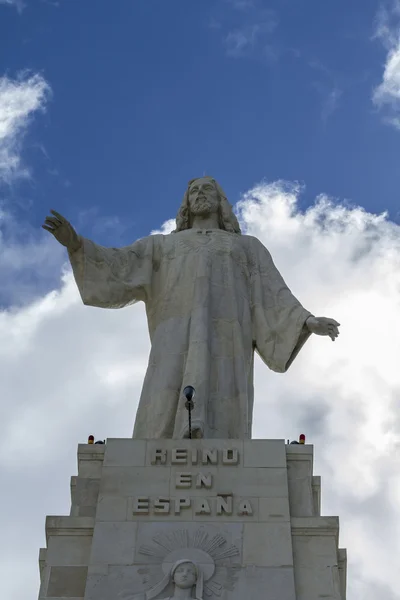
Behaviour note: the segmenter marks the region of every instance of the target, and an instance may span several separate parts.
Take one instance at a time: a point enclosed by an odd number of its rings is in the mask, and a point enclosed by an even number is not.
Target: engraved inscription
[[[202,514],[231,515],[235,512],[239,516],[253,516],[253,509],[249,499],[235,501],[232,495],[218,496],[211,498],[191,498],[187,496],[165,497],[160,497],[152,501],[151,497],[135,497],[133,503],[133,514],[144,514],[148,515],[154,512],[154,514],[169,514],[173,505],[175,515],[184,514],[184,509],[194,508],[195,514],[200,515]]]
[[[157,446],[151,453],[150,461],[152,466],[173,466],[186,465],[186,469],[178,470],[173,476],[173,482],[176,490],[187,490],[187,495],[165,496],[154,499],[144,494],[133,498],[133,515],[167,515],[184,516],[188,508],[196,515],[205,515],[230,516],[234,514],[238,516],[249,517],[253,516],[253,509],[250,499],[236,499],[228,488],[217,487],[216,494],[211,497],[204,497],[192,496],[189,490],[211,490],[215,484],[214,477],[218,486],[218,479],[214,472],[195,471],[190,470],[190,466],[229,467],[240,465],[240,456],[237,448],[228,448],[221,449],[211,448],[188,448],[176,447],[169,450]]]
[[[188,449],[182,448],[174,448],[171,450],[157,448],[152,451],[150,461],[152,465],[184,465],[188,464],[195,465],[201,464],[204,465],[213,465],[234,466],[239,464],[239,452],[237,448],[228,448],[221,450],[214,448],[197,449],[197,448]]]

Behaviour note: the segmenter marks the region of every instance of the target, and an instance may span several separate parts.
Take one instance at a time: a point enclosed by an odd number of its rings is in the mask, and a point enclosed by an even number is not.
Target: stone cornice
[[[49,537],[54,536],[89,536],[93,535],[94,523],[94,517],[82,517],[60,516],[48,516],[46,519],[46,540],[48,544]]]
[[[339,529],[339,517],[335,516],[328,517],[291,517],[291,525],[292,535],[305,536],[334,536],[337,544],[338,544]]]

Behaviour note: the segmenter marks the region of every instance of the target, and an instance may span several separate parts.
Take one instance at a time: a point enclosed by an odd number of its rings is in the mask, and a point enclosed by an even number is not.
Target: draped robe
[[[191,426],[200,430],[204,438],[251,438],[254,390],[253,385],[253,362],[255,349],[271,370],[285,373],[310,334],[304,323],[310,314],[291,293],[273,262],[269,252],[257,238],[217,229],[207,230],[189,229],[174,234],[148,236],[122,248],[105,248],[85,238],[80,249],[69,254],[76,282],[84,304],[104,308],[121,308],[138,301],[145,302],[151,346],[148,366],[136,416],[133,438],[182,438],[188,436],[188,417],[182,390],[190,384],[196,390]]]

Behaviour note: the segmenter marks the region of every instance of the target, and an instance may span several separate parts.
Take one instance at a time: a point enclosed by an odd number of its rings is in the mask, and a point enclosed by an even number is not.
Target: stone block
[[[39,596],[39,600],[42,598],[46,597],[48,585],[50,574],[50,567],[45,565],[44,565],[40,572],[40,583]]]
[[[46,563],[49,566],[87,566],[89,562],[90,553],[92,541],[92,536],[87,536],[64,535],[62,536],[53,536],[49,537],[48,543]]]
[[[323,598],[325,600],[342,600],[340,589],[338,570],[336,565],[323,568],[317,568],[313,565],[308,567],[302,566],[295,569],[296,600],[310,600]]]
[[[338,551],[338,566],[340,583],[341,595],[342,600],[346,600],[347,575],[347,553],[346,549],[340,548]]]
[[[89,477],[100,478],[105,451],[105,445],[87,444],[78,444],[78,475],[81,477]]]
[[[310,455],[304,457],[306,460],[299,460],[298,454],[295,460],[288,460],[287,465],[287,472],[289,492],[290,511],[292,516],[297,517],[310,517],[314,515],[314,499],[312,487],[312,459]]]
[[[47,591],[47,598],[54,597],[58,599],[63,598],[83,598],[85,590],[87,575],[87,567],[75,566],[54,566],[50,568],[49,581]]]
[[[133,522],[97,522],[94,530],[91,555],[90,560],[90,565],[132,565],[133,561],[137,528],[137,524]]]
[[[128,498],[124,497],[108,495],[99,495],[97,507],[96,518],[97,521],[124,521],[128,519]]]
[[[312,518],[292,518],[292,535],[295,566],[295,576],[297,600],[306,600],[323,597],[332,600],[342,600],[341,585],[338,564],[338,553],[337,544],[339,523],[336,517],[316,517]]]
[[[107,441],[103,464],[108,467],[112,466],[129,467],[141,467],[145,466],[146,452],[146,440],[121,439],[109,438]]]
[[[43,570],[44,570],[46,563],[47,548],[40,548],[39,553],[39,564],[40,578],[42,579]]]
[[[312,485],[313,507],[313,516],[321,516],[321,476],[312,476]]]
[[[338,543],[339,525],[339,521],[338,517],[332,516],[330,517],[298,517],[300,518],[292,517],[291,519],[292,535],[305,537],[306,536],[313,537],[322,536],[329,537],[335,540],[336,548]]]
[[[271,498],[259,498],[259,521],[269,521],[273,522],[280,521],[290,521],[289,505],[289,501],[287,496],[285,497]]]
[[[88,576],[93,575],[108,575],[109,570],[109,566],[107,565],[100,564],[96,564],[94,565],[90,565],[88,568]]]
[[[248,566],[240,570],[235,584],[232,591],[229,595],[229,600],[259,600],[264,597],[267,600],[296,600],[294,577],[293,567],[280,567],[282,568]]]
[[[72,535],[79,536],[93,536],[94,518],[90,517],[53,516],[48,516],[46,519],[46,537],[47,543],[51,536],[65,536],[63,535],[72,536]]]
[[[130,496],[149,495],[153,496],[162,495],[169,495],[170,479],[170,470],[145,467],[103,467],[103,473],[100,488],[101,495],[113,495],[123,497]]]
[[[98,496],[100,483],[100,479],[94,478],[86,478],[78,477],[76,483],[76,488],[75,492],[76,496],[76,503],[82,506],[91,506],[96,505]]]
[[[244,467],[261,468],[286,468],[286,463],[285,440],[251,440],[244,442]]]
[[[95,517],[96,511],[96,507],[94,506],[80,506],[82,507],[78,507],[77,514],[82,517]]]
[[[294,460],[298,457],[302,461],[306,455],[313,457],[314,446],[310,444],[286,444],[285,448],[286,452],[287,460]]]
[[[291,539],[290,524],[283,522],[277,523],[245,523],[243,537],[243,566],[253,565],[263,567],[288,567],[293,565],[293,559]]]
[[[109,573],[107,579],[101,576],[89,575],[86,591],[85,600],[112,600],[120,598],[129,600],[137,596],[140,598],[151,586],[151,584],[162,579],[163,574],[160,565],[152,565],[148,568],[144,569],[143,565],[135,565],[131,566],[109,566]]]
[[[110,589],[108,573],[97,573],[89,572],[87,578],[86,588],[85,593],[84,600],[114,600],[113,596],[109,594]]]
[[[78,477],[76,476],[71,476],[70,482],[70,486],[71,504],[72,506],[76,504],[75,499],[76,485]]]

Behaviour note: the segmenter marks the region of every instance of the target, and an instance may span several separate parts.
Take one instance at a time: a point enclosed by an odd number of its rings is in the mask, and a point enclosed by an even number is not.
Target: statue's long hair
[[[228,201],[226,196],[220,185],[211,177],[206,176],[201,179],[207,179],[214,184],[219,196],[219,208],[218,212],[219,224],[220,229],[233,233],[241,234],[241,230],[237,219],[233,212],[232,207]],[[176,218],[176,228],[173,233],[192,228],[192,217],[189,204],[189,190],[191,185],[199,178],[196,178],[189,181],[184,197]]]

